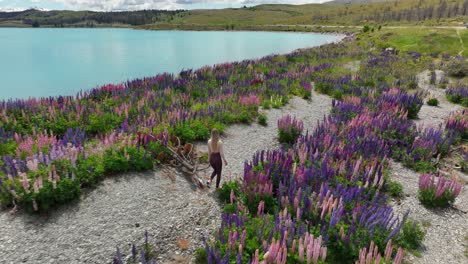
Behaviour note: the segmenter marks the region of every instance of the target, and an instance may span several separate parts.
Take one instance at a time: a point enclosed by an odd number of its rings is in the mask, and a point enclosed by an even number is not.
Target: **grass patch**
[[[433,54],[440,55],[444,53],[451,55],[457,55],[461,50],[460,40],[455,29],[438,29],[428,28],[412,27],[410,28],[393,28],[361,34],[361,42],[374,41],[377,47],[382,48],[392,47],[403,52],[419,52],[425,54]],[[460,31],[460,35],[468,40],[468,32],[464,31]],[[466,41],[465,48],[468,43]]]

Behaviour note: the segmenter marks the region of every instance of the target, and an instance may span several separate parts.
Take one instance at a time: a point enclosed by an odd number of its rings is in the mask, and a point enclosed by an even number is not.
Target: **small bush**
[[[428,105],[431,106],[438,106],[439,102],[437,98],[430,98],[427,102]]]
[[[456,58],[458,59],[453,59],[448,62],[445,66],[445,70],[449,76],[455,77],[458,78],[462,78],[466,76],[468,76],[468,61],[467,63],[464,59],[460,59]]]
[[[422,174],[419,179],[419,188],[418,197],[422,204],[429,207],[446,207],[452,204],[461,191],[462,186],[456,179],[452,179],[448,181],[442,176],[438,177],[437,183],[435,182],[436,176],[429,174]]]
[[[45,181],[43,186],[38,193],[30,192],[23,197],[23,201],[27,210],[31,210],[34,206],[34,200],[37,205],[37,211],[45,211],[51,208],[56,207],[70,201],[75,200],[79,198],[81,192],[80,185],[78,181],[73,181],[70,179],[61,179],[56,185],[55,189],[50,181]]]
[[[271,102],[269,101],[263,101],[261,105],[263,108],[264,109],[270,109],[271,107]]]
[[[267,126],[267,117],[266,115],[262,113],[262,115],[261,113],[258,117],[258,121],[257,119],[258,124],[262,125],[263,126]]]
[[[252,121],[252,115],[250,114],[246,111],[242,111],[238,116],[238,121],[241,123],[246,124],[250,124]]]
[[[387,192],[388,192],[390,196],[399,198],[403,197],[403,188],[402,184],[396,181],[389,181],[387,184]]]
[[[422,228],[420,224],[415,221],[410,219],[404,224],[400,232],[400,233],[395,242],[400,246],[406,249],[416,250],[417,249],[422,245],[422,242],[425,236],[425,233]]]
[[[303,122],[301,121],[296,120],[296,118],[289,115],[283,117],[278,120],[278,138],[280,143],[282,143],[293,144],[303,131]]]

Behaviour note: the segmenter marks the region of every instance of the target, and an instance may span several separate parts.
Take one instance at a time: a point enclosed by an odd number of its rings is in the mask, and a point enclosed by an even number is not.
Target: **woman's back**
[[[217,144],[213,144],[212,140],[210,138],[208,141],[209,152],[212,153],[218,153],[222,152],[222,141],[220,140],[218,140]],[[213,146],[214,145],[216,146]]]

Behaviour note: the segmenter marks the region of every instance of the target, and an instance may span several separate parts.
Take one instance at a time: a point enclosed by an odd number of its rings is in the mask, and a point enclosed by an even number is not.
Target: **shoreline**
[[[191,70],[195,71],[207,67],[216,67],[228,63],[235,63],[247,60],[254,61],[260,60],[266,57],[274,55],[277,56],[284,56],[299,51],[317,48],[322,46],[336,44],[341,42],[347,38],[354,35],[352,34],[306,32],[294,32],[262,31],[239,30],[231,32],[262,32],[281,33],[300,34],[313,33],[323,35],[330,35],[336,37],[336,39],[320,45],[312,46],[308,46],[291,50],[291,51],[284,53],[273,53],[258,57],[252,58],[248,58],[241,60],[225,61],[214,64],[206,64],[200,67],[194,68],[183,68],[176,73],[166,72],[168,71],[158,72],[153,75],[149,75],[127,79],[120,82],[110,82],[98,84],[93,88],[77,90],[73,95],[66,95],[62,94],[58,95],[40,96],[41,97],[32,96],[25,98],[18,97],[0,98],[0,104],[12,101],[13,102],[34,100],[55,99],[62,97],[69,97],[76,98],[77,94],[88,93],[95,89],[99,89],[103,86],[109,84],[117,85],[124,84],[128,81],[139,79],[151,78],[160,75],[170,74],[177,78],[179,77],[182,71]],[[127,28],[95,28],[98,29],[112,29],[145,30],[149,29]],[[187,30],[152,30],[155,31],[176,31],[197,32],[199,31]],[[231,31],[213,30],[206,30],[206,32],[229,32]],[[52,27],[50,28],[43,28],[45,29],[56,29]],[[70,29],[68,28],[55,28],[58,29]]]

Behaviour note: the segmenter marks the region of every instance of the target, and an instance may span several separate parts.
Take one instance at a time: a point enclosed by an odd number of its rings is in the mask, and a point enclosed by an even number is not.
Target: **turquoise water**
[[[81,90],[87,90],[103,84],[122,82],[129,79],[153,75],[164,72],[178,73],[183,69],[200,67],[205,65],[256,58],[275,53],[278,54],[290,52],[296,49],[320,45],[337,40],[339,36],[309,33],[241,32],[150,31],[123,29],[42,29],[0,28],[0,99],[33,97],[60,95],[74,95]]]

